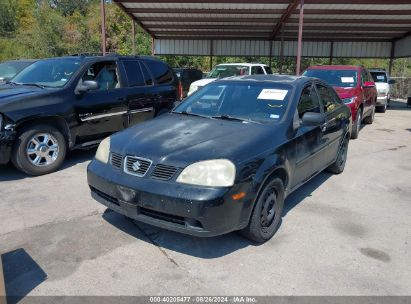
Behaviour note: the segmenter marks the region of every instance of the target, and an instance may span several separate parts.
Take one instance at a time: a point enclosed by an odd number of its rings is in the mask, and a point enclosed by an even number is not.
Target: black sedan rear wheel
[[[277,230],[280,224],[284,202],[284,185],[281,179],[275,178],[265,184],[259,195],[248,226],[242,231],[242,234],[249,239],[256,242],[261,243],[271,239]]]
[[[339,174],[343,172],[344,170],[347,158],[349,141],[348,137],[346,137],[343,142],[338,153],[336,160],[332,165],[327,168],[327,172],[328,171],[335,174]]]

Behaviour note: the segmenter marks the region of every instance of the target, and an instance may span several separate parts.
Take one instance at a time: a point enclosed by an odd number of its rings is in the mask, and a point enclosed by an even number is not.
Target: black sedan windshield
[[[318,78],[326,82],[330,85],[338,87],[356,87],[357,83],[357,79],[358,75],[356,70],[329,70],[311,69],[306,71],[302,74],[305,76]]]
[[[34,84],[42,86],[49,87],[59,88],[64,86],[70,79],[75,72],[80,68],[81,64],[80,60],[68,59],[52,59],[48,60],[42,60],[35,63],[28,67],[11,80],[14,82],[21,84]]]
[[[274,122],[280,120],[283,116],[288,105],[292,93],[293,87],[289,85],[270,83],[256,83],[236,81],[219,81],[221,82],[211,83],[196,93],[187,98],[182,104],[175,108],[174,112],[189,115],[203,116],[212,118],[260,122]]]

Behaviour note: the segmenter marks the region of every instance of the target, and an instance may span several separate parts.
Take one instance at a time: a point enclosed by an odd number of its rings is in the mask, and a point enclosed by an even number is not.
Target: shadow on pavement
[[[31,291],[47,279],[47,274],[42,269],[30,256],[23,248],[15,250],[1,255],[2,259],[7,299],[7,303],[10,304],[17,303]]]
[[[59,171],[64,170],[81,163],[92,160],[95,154],[96,149],[91,149],[89,150],[76,150],[68,152],[66,159],[63,164],[62,168],[59,169]],[[7,165],[0,165],[0,181],[7,181],[18,180],[28,178],[36,178],[27,175],[21,172],[14,167],[11,162]]]
[[[405,101],[395,100],[391,100],[390,103],[389,108],[388,106],[387,111],[396,110],[411,110],[411,107],[407,106],[407,102]]]
[[[106,221],[117,228],[134,237],[153,244],[161,248],[204,259],[212,259],[224,256],[249,246],[257,246],[259,245],[244,238],[235,232],[220,236],[208,238],[200,238],[178,233],[138,222],[134,223],[131,219],[107,209],[103,216]],[[286,200],[283,213],[283,219],[294,207],[303,202],[306,197],[310,196],[312,192],[324,183],[333,174],[325,173],[321,173],[310,181],[305,185],[290,195]],[[272,242],[276,241],[275,235]]]

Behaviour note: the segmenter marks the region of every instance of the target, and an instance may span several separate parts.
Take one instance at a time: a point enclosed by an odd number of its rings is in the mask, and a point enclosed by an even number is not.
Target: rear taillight
[[[181,100],[183,99],[183,89],[181,81],[179,81],[178,84],[178,99]]]

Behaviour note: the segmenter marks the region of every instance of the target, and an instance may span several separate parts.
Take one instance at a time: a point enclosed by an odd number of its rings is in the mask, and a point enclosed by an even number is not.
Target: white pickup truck
[[[257,63],[230,63],[226,64],[220,64],[215,66],[206,78],[196,81],[191,84],[189,89],[188,96],[192,94],[199,89],[212,82],[218,79],[234,76],[262,74],[266,75],[268,74],[272,74],[272,70],[268,65]]]
[[[391,96],[392,84],[394,84],[396,80],[391,79],[388,72],[387,73],[384,69],[377,68],[373,69],[368,69],[372,76],[376,85],[376,88],[378,93],[377,102],[376,106],[378,111],[384,113],[389,105]]]

